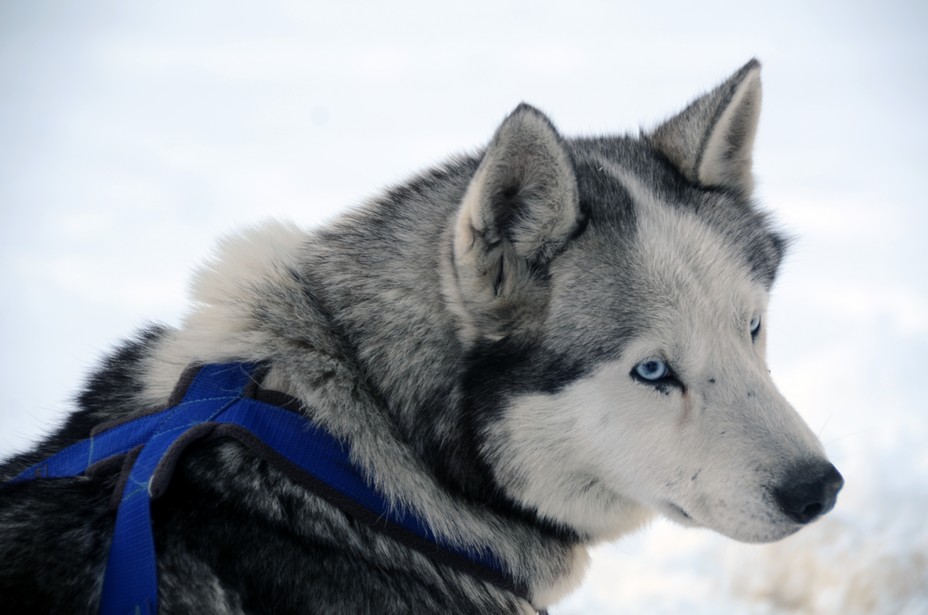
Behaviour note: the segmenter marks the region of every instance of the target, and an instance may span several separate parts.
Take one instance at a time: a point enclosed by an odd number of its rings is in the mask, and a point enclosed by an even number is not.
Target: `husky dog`
[[[161,613],[534,613],[549,607],[579,585],[588,564],[588,547],[638,529],[656,514],[747,542],[775,542],[831,510],[843,482],[814,434],[775,388],[765,363],[767,301],[786,243],[752,202],[752,149],[761,101],[760,64],[753,60],[669,120],[639,136],[564,138],[538,109],[522,104],[506,117],[485,149],[425,172],[317,231],[275,222],[226,239],[195,280],[193,309],[178,328],[153,326],[118,348],[93,374],[65,425],[33,449],[0,465],[2,482],[92,433],[96,426],[165,405],[188,366],[249,361],[265,366],[260,386],[298,399],[298,413],[346,445],[353,466],[390,506],[410,511],[444,544],[494,556],[509,584],[487,580],[425,548],[415,548],[322,496],[233,438],[216,438],[191,446],[178,461],[171,482],[151,506]],[[114,522],[120,463],[103,463],[78,476],[6,482],[0,488],[0,591],[4,612],[97,612]]]

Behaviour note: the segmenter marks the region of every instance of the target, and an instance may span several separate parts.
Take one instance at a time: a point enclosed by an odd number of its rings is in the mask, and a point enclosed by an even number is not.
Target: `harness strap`
[[[150,511],[153,477],[161,462],[166,459],[177,459],[184,445],[193,439],[184,435],[194,429],[202,429],[201,425],[208,424],[241,399],[245,387],[251,382],[256,366],[235,365],[211,365],[203,367],[189,387],[181,403],[158,415],[163,418],[156,426],[155,432],[144,446],[133,464],[119,506],[103,584],[101,599],[101,611],[104,615],[134,613],[149,615],[157,613],[158,591],[156,558]]]
[[[300,484],[362,522],[437,561],[528,599],[528,589],[508,576],[498,558],[488,550],[466,549],[436,536],[419,516],[390,502],[368,482],[350,460],[348,446],[301,415],[245,396],[257,383],[258,364],[204,365],[194,376],[180,402],[167,409],[125,421],[101,426],[89,439],[72,445],[20,474],[13,481],[42,477],[78,476],[93,465],[114,456],[134,453],[126,458],[131,465],[120,500],[102,591],[101,610],[104,615],[130,613],[157,614],[157,562],[151,523],[150,502],[165,492],[180,454],[193,442],[206,437],[233,437],[257,453]]]

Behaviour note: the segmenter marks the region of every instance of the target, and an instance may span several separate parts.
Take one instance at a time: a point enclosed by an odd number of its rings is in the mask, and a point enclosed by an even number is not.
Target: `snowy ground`
[[[207,255],[217,234],[269,216],[288,217],[310,227],[446,154],[483,144],[502,117],[522,99],[542,107],[565,134],[629,130],[658,121],[756,55],[764,62],[765,99],[756,162],[760,197],[798,241],[777,285],[771,309],[770,363],[781,389],[819,434],[848,482],[836,510],[823,521],[776,545],[749,546],[661,522],[638,535],[598,549],[586,584],[552,613],[928,613],[928,420],[920,394],[928,361],[928,208],[922,195],[928,143],[928,5],[911,2],[729,3],[635,3],[587,2],[579,9],[539,2],[468,4],[454,10],[434,3],[232,2],[137,3],[32,1],[0,4],[0,287],[0,457],[22,448],[60,419],[81,377],[110,344],[147,319],[176,323],[183,312],[186,280],[192,265]]]

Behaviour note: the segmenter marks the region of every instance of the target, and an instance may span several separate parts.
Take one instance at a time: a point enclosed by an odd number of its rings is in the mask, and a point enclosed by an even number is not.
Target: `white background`
[[[483,145],[505,114],[523,100],[541,107],[567,135],[639,130],[661,120],[756,56],[763,62],[764,104],[755,158],[759,197],[797,241],[775,289],[770,318],[770,363],[779,386],[821,437],[848,484],[829,517],[776,545],[750,546],[660,522],[638,535],[598,549],[585,586],[551,613],[928,613],[928,424],[923,393],[928,365],[928,216],[924,193],[928,153],[928,4],[917,2],[751,2],[646,3],[437,2],[63,2],[9,0],[0,7],[0,457],[23,448],[61,420],[82,378],[109,346],[149,319],[176,325],[185,309],[186,279],[220,234],[274,215],[311,227],[454,152]]]

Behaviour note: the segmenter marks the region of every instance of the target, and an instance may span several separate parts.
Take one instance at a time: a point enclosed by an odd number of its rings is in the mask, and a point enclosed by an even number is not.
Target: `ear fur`
[[[578,226],[580,215],[576,179],[569,154],[561,138],[547,117],[537,109],[523,103],[504,120],[491,141],[461,203],[455,224],[453,246],[458,301],[477,334],[497,338],[507,334],[518,322],[521,314],[529,314],[543,298],[543,273],[552,257],[561,250]]]
[[[762,98],[760,72],[761,64],[753,59],[722,84],[694,101],[681,112],[644,137],[672,161],[689,180],[702,186],[727,188],[744,197],[749,197],[753,189],[752,154]]]

